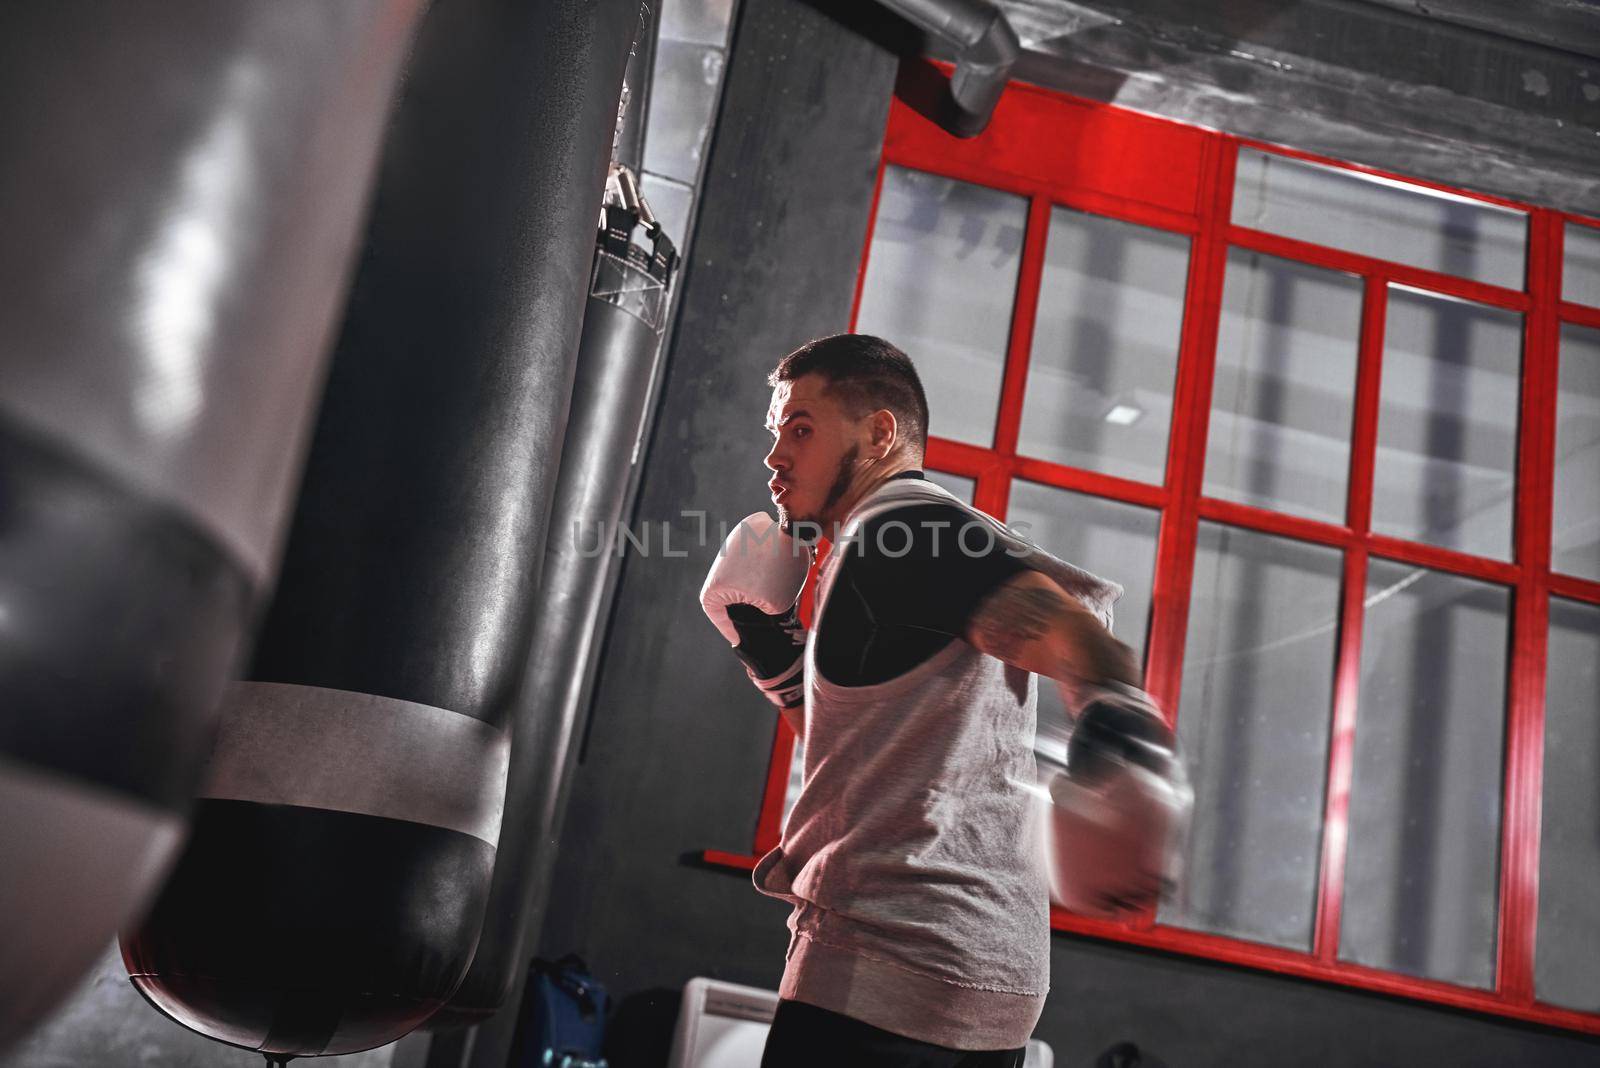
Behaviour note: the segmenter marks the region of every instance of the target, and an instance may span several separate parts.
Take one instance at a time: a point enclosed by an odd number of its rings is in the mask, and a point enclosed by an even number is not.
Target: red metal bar
[[[701,852],[702,860],[706,863],[730,868],[743,871],[753,871],[760,858],[754,855],[738,854],[726,851],[708,849]]]
[[[994,438],[994,449],[1002,456],[1013,456],[1016,452],[1042,278],[1051,213],[1051,204],[1045,197],[1035,196],[1030,202],[1013,311]]]
[[[1360,671],[1368,558],[1365,543],[1371,518],[1388,283],[1379,275],[1365,280],[1352,427],[1347,497],[1347,523],[1356,541],[1345,550],[1341,611],[1324,799],[1324,824],[1312,955],[1325,965],[1337,964],[1342,918],[1344,879],[1347,857],[1350,793],[1353,778],[1354,744],[1360,697]]]
[[[1004,457],[991,450],[943,438],[930,438],[925,460],[929,468],[980,480],[989,479],[1005,482],[1018,478],[1067,490],[1152,508],[1164,507],[1168,499],[1167,488],[1027,457]]]
[[[1230,226],[1227,239],[1233,245],[1317,266],[1365,276],[1381,275],[1396,283],[1524,313],[1530,306],[1530,295],[1519,291],[1306,242],[1241,226]]]
[[[754,836],[754,850],[760,856],[778,845],[781,837],[783,809],[796,743],[796,736],[786,721],[779,717],[777,721],[776,733],[770,757],[763,797]]]
[[[1600,329],[1600,307],[1590,307],[1585,305],[1564,301],[1560,305],[1560,318],[1564,321],[1586,327]]]
[[[993,451],[971,444],[934,436],[930,436],[925,454],[925,461],[928,467],[976,479],[997,466],[997,459]]]
[[[1203,497],[1197,503],[1198,514],[1201,518],[1246,528],[1270,534],[1342,548],[1353,543],[1355,537],[1347,527],[1222,499]]]
[[[1589,580],[1565,575],[1551,575],[1549,582],[1551,593],[1568,599],[1600,604],[1600,581]]]
[[[1355,402],[1352,425],[1351,461],[1348,487],[1347,524],[1357,536],[1365,536],[1370,530],[1379,415],[1381,404],[1382,365],[1387,308],[1388,282],[1382,275],[1375,275],[1365,279]]]
[[[783,811],[797,739],[787,722],[780,715],[778,719],[754,838],[754,850],[758,856],[776,847],[781,839]],[[821,568],[832,546],[824,539],[817,542],[818,548],[800,595],[799,616],[802,623],[808,629],[814,625],[817,591]]]
[[[979,480],[975,491],[973,505],[981,511],[1003,522],[1008,511],[1011,480],[1003,469],[995,468],[987,472]]]
[[[1366,542],[1369,553],[1400,562],[1505,585],[1514,585],[1520,577],[1521,569],[1517,564],[1487,559],[1456,551],[1381,535],[1369,535]]]
[[[1160,528],[1152,593],[1152,616],[1147,655],[1146,686],[1175,723],[1179,707],[1183,657],[1198,519],[1197,505],[1201,486],[1227,249],[1225,231],[1231,209],[1237,141],[1220,135],[1207,143],[1201,228],[1191,252],[1169,441],[1165,487],[1168,503]]]
[[[1154,508],[1164,507],[1169,498],[1165,487],[1071,467],[1053,462],[1017,456],[1008,465],[1009,472],[1015,477],[1067,490]]]
[[[1535,1000],[1534,980],[1542,800],[1543,747],[1551,542],[1558,325],[1557,315],[1562,263],[1562,223],[1554,212],[1538,211],[1531,223],[1528,278],[1534,306],[1526,318],[1515,518],[1515,556],[1522,568],[1514,602],[1505,762],[1498,948],[1498,988],[1515,1004],[1531,1005]]]

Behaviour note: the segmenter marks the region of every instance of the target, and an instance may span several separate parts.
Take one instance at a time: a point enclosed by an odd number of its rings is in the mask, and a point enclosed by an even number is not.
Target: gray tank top
[[[1027,1040],[1049,985],[1048,896],[1032,796],[1037,679],[956,639],[922,665],[883,683],[853,687],[835,686],[815,670],[815,630],[806,649],[803,785],[777,847],[758,863],[753,880],[762,892],[794,903],[791,950],[783,992],[913,1038],[966,1049],[1010,1048]],[[851,537],[864,521],[909,504],[955,504],[984,526],[999,545],[1076,596],[1109,627],[1119,587],[1045,553],[930,481],[898,478],[879,487],[846,519],[841,540]],[[843,553],[836,551],[821,571],[814,619],[821,620]]]

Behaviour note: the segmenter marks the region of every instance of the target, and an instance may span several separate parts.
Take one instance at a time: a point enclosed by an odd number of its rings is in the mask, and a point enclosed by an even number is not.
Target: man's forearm
[[[1068,650],[1063,656],[1064,668],[1076,675],[1077,680],[1093,684],[1112,682],[1138,687],[1142,682],[1142,672],[1132,649],[1112,635],[1094,615],[1072,602],[1077,611],[1070,612],[1062,621],[1061,629],[1064,633],[1060,643]],[[1063,682],[1060,675],[1052,675]]]

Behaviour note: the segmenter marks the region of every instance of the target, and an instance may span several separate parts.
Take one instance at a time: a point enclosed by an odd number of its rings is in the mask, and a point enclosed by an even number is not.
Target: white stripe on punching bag
[[[475,718],[423,704],[351,691],[278,683],[239,682],[231,684],[224,698],[221,728],[200,797],[298,806],[369,815],[451,829],[497,846],[504,802],[510,739],[507,732]]]

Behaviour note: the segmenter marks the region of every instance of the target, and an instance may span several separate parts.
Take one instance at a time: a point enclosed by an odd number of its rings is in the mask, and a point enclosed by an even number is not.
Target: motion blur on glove
[[[1068,743],[1066,767],[1048,770],[1041,776],[1050,801],[1045,821],[1046,863],[1053,903],[1081,915],[1108,918],[1153,904],[1178,878],[1182,844],[1193,800],[1171,728],[1147,695],[1131,687],[1113,685],[1095,690],[1079,711]]]

